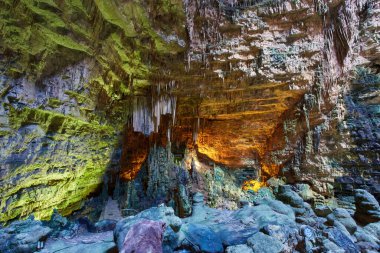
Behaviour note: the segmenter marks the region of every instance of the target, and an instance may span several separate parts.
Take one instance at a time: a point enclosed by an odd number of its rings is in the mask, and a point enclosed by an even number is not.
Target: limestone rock
[[[342,231],[336,228],[331,228],[326,231],[327,233],[328,238],[338,246],[343,249],[347,252],[352,253],[357,253],[359,252],[358,248],[349,236],[345,235]]]
[[[365,226],[364,229],[365,230],[372,235],[378,238],[380,238],[380,222],[375,222],[377,223],[371,223]]]
[[[133,225],[144,220],[159,221],[165,223],[168,230],[169,226],[174,232],[178,232],[182,225],[182,222],[180,218],[174,215],[174,210],[170,207],[161,206],[159,207],[154,207],[143,211],[139,213],[135,216],[131,216],[119,221],[116,226],[114,233],[115,242],[120,251],[123,247],[124,239],[129,231]],[[177,240],[177,236],[173,237],[173,233],[164,233],[164,242],[171,244],[172,242]]]
[[[192,248],[196,252],[214,253],[218,253],[223,252],[223,245],[221,240],[216,233],[207,226],[200,224],[193,224],[185,224],[180,230],[184,233],[184,240],[182,241],[182,245]]]
[[[253,253],[253,250],[245,244],[241,244],[241,245],[230,246],[226,248],[226,253]]]
[[[335,225],[337,221],[338,222],[342,224],[347,230],[350,234],[354,234],[357,229],[357,225],[354,219],[353,219],[348,211],[342,208],[336,208],[332,213],[327,216],[327,218],[331,224]]]
[[[355,218],[362,223],[365,224],[376,222],[380,221],[380,207],[378,202],[373,195],[362,189],[358,189],[356,190],[355,191],[355,205],[356,207]]]
[[[326,217],[330,214],[332,213],[332,209],[330,207],[322,205],[319,205],[314,208],[314,210],[315,214],[321,217]]]
[[[32,252],[37,251],[38,243],[47,239],[47,237],[52,230],[49,227],[43,226],[41,221],[37,221],[29,219],[24,221],[17,221],[12,223],[7,227],[0,230],[0,251],[6,253],[13,253]]]
[[[96,232],[100,232],[113,231],[115,229],[117,221],[113,220],[109,220],[105,219],[107,220],[102,220],[94,224],[94,229]]]
[[[252,248],[254,252],[271,253],[278,253],[282,251],[284,247],[284,245],[278,240],[260,232],[254,235],[248,239],[247,244]]]
[[[292,207],[299,208],[304,208],[304,202],[302,198],[294,191],[292,190],[290,185],[281,185],[283,186],[279,186],[278,197],[280,200],[287,204],[291,205]]]
[[[331,253],[345,253],[346,251],[342,248],[336,245],[335,243],[328,239],[324,239],[326,240],[323,240],[323,246],[326,252]]]
[[[355,233],[354,235],[357,241],[356,243],[361,251],[371,250],[378,251],[380,250],[380,239],[374,234],[368,233],[368,231],[364,229],[359,228]]]
[[[122,250],[121,248],[120,253],[136,253],[153,252],[162,253],[162,246],[163,234],[165,230],[165,223],[158,221],[142,220],[132,225],[127,234],[124,240]]]

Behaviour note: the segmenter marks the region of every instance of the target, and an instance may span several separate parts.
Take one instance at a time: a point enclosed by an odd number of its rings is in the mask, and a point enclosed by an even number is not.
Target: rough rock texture
[[[153,96],[135,101],[132,129],[128,129],[123,145],[122,178],[130,180],[141,168],[145,177],[156,176],[145,171],[153,171],[155,162],[160,163],[160,158],[155,155],[157,145],[170,150],[177,161],[182,161],[180,166],[191,172],[191,184],[197,181],[192,175],[209,173],[215,176],[219,173],[214,167],[228,168],[237,187],[257,191],[270,176],[283,176],[291,183],[301,181],[317,192],[313,201],[326,204],[325,197],[338,196],[340,206],[353,206],[353,199],[345,199],[347,194],[352,196],[354,188],[365,188],[376,195],[378,191],[378,144],[377,93],[379,81],[378,66],[378,38],[373,31],[379,31],[379,4],[375,1],[292,1],[185,1],[186,15],[186,25],[189,35],[189,48],[184,71],[166,86],[159,85]],[[222,207],[226,204],[220,202],[210,194],[206,196],[210,204]],[[211,192],[206,186],[211,180],[205,176],[204,185],[196,185],[196,190]],[[347,184],[341,181],[342,176],[348,176],[353,181]],[[232,196],[235,202],[241,194],[236,191]],[[147,178],[147,182],[156,182],[156,178]],[[174,196],[165,196],[167,204]],[[156,197],[162,201],[162,193],[157,193]]]
[[[30,219],[23,221],[19,221],[12,223],[12,225],[4,229],[0,229],[0,250],[5,253],[32,252],[37,251],[38,243],[47,239],[48,234],[53,230],[48,227],[43,226],[41,221],[36,221],[32,219]]]
[[[170,58],[170,64],[184,49],[184,30],[181,26],[184,22],[184,14],[181,1],[157,1],[153,4],[142,1],[54,1],[18,1],[8,0],[0,2],[0,95],[1,99],[0,110],[0,222],[26,217],[33,212],[37,218],[45,219],[50,217],[52,210],[56,208],[65,215],[83,207],[84,200],[93,194],[99,193],[108,167],[112,165],[113,152],[123,126],[127,122],[130,110],[131,94],[137,94],[149,86],[149,80],[156,74],[163,77],[156,64]],[[176,26],[167,26],[172,20],[176,21]]]
[[[375,199],[373,195],[362,189],[357,189],[355,192],[355,202],[356,208],[355,217],[361,222],[365,224],[380,221],[380,209],[379,202]]]
[[[143,220],[134,224],[129,230],[124,240],[123,247],[120,251],[120,253],[134,253],[153,252],[162,253],[162,244],[163,234],[165,230],[165,223],[146,220]]]
[[[203,196],[200,192],[193,196],[192,216],[182,219],[175,216],[172,208],[163,206],[152,208],[118,222],[115,232],[115,240],[120,250],[123,246],[122,241],[135,225],[147,220],[160,221],[168,226],[164,234],[162,248],[164,252],[280,252],[365,252],[378,251],[380,247],[378,236],[379,232],[379,222],[362,227],[352,218],[346,209],[338,208],[333,208],[331,216],[326,219],[311,215],[310,212],[297,212],[301,206],[307,209],[307,203],[301,200],[297,207],[288,205],[278,200],[267,198],[256,199],[252,206],[245,206],[240,209],[232,211],[211,208],[203,203]],[[140,238],[136,237],[133,242],[138,242]],[[288,197],[285,202],[290,202]],[[289,188],[286,192],[290,192]]]
[[[285,192],[280,186],[278,197],[291,205],[299,222],[310,226],[316,217],[306,199],[311,205],[322,204],[330,205],[325,197],[338,196],[337,205],[354,208],[352,195],[355,188],[363,188],[377,196],[379,192],[378,122],[379,46],[379,2],[372,0],[297,1],[167,0],[97,1],[77,0],[67,1],[7,0],[0,3],[0,94],[2,101],[0,108],[0,170],[1,222],[27,217],[33,211],[38,218],[47,219],[55,207],[65,215],[83,207],[84,200],[95,194],[115,195],[125,214],[135,213],[145,208],[162,203],[172,206],[182,218],[191,214],[191,192],[202,191],[210,206],[234,209],[242,202],[263,196],[273,197],[274,192],[261,189],[270,177],[282,177],[289,183],[303,182],[295,188]],[[338,223],[353,233],[353,227],[345,221]]]
[[[309,208],[308,204],[303,201],[292,206],[271,197],[264,197],[258,198],[241,208],[233,211],[229,210],[211,208],[204,204],[204,194],[196,193],[193,197],[192,213],[190,217],[181,219],[174,214],[173,208],[162,205],[147,209],[133,216],[128,216],[117,223],[113,233],[113,243],[110,227],[91,223],[86,217],[72,222],[54,211],[50,221],[44,222],[30,220],[13,222],[8,227],[0,229],[0,252],[34,252],[38,249],[42,252],[119,252],[147,252],[208,252],[212,253],[223,252],[247,252],[378,252],[380,248],[380,222],[370,223],[364,227],[350,216],[349,209],[333,208],[327,219],[312,215],[312,209],[305,212],[299,212],[301,206],[305,209]],[[284,201],[292,203],[289,199],[298,199],[291,192],[290,186],[283,185],[288,197]]]

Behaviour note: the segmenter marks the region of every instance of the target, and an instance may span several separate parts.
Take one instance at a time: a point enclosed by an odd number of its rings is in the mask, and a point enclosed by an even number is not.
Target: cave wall
[[[101,193],[106,170],[113,166],[112,156],[117,150],[120,137],[132,107],[130,97],[145,92],[155,74],[164,78],[163,69],[156,68],[166,61],[173,65],[185,48],[186,33],[181,24],[184,17],[181,1],[89,1],[85,0],[61,1],[18,1],[8,0],[0,2],[0,95],[1,99],[0,110],[0,222],[26,217],[33,213],[39,219],[48,219],[55,207],[64,216],[84,207],[85,200]],[[174,19],[177,25],[169,25]]]
[[[160,129],[158,119],[162,113],[153,113],[149,107],[144,115],[148,115],[142,124],[156,126],[144,134],[152,136],[169,134],[172,152],[183,159],[181,166],[190,171],[193,167],[185,161],[195,159],[199,163],[198,170],[204,176],[209,169],[214,176],[214,166],[227,167],[233,175],[235,186],[257,190],[272,176],[283,177],[289,182],[304,182],[310,184],[315,191],[329,198],[344,187],[351,189],[359,186],[367,188],[374,192],[378,191],[376,132],[376,96],[373,92],[378,89],[378,28],[378,4],[374,1],[184,1],[186,10],[186,24],[189,37],[189,47],[184,74],[176,78],[174,85],[161,92],[162,96],[170,96],[177,101],[175,111],[165,112],[172,115],[173,123]],[[139,165],[133,169],[134,174],[145,165],[150,153],[146,147],[143,156],[139,155]],[[369,93],[373,102],[352,102],[366,96],[360,92]],[[152,100],[152,108],[156,106],[161,95],[157,94]],[[149,147],[156,144],[166,147],[153,139],[149,139]],[[196,190],[208,192],[207,187],[199,186]],[[359,91],[357,85],[358,79],[363,79]],[[354,184],[352,176],[360,181]],[[341,186],[339,180],[348,185]],[[245,170],[251,171],[247,173],[238,173]],[[143,128],[134,126],[136,131]]]
[[[124,209],[138,210],[164,202],[174,207],[181,216],[188,216],[189,196],[194,191],[203,191],[210,206],[235,208],[240,199],[253,197],[246,190],[257,191],[271,177],[282,177],[289,182],[307,182],[317,192],[327,197],[337,194],[352,192],[354,187],[366,187],[372,192],[378,192],[378,157],[379,15],[379,3],[372,0],[301,0],[297,1],[179,0],[90,1],[84,0],[17,1],[8,0],[0,2],[0,98],[0,173],[1,221],[25,217],[34,212],[38,218],[48,218],[54,207],[66,215],[82,207],[85,200],[111,186]],[[120,162],[112,161],[114,153],[119,153]]]

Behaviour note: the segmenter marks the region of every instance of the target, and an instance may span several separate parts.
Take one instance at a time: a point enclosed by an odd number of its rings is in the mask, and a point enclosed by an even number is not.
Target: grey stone
[[[355,233],[354,235],[357,241],[357,244],[361,250],[361,251],[368,250],[374,250],[379,251],[380,249],[380,238],[376,237],[376,235],[369,233],[366,230],[359,228]]]
[[[296,187],[298,191],[298,193],[304,201],[309,201],[313,199],[314,199],[315,195],[308,184],[296,184]]]
[[[253,250],[245,244],[241,244],[239,245],[231,246],[227,247],[225,252],[228,253],[253,253]]]
[[[353,219],[348,211],[342,208],[337,208],[335,209],[334,209],[333,213],[328,215],[327,218],[330,223],[335,226],[339,226],[340,225],[336,223],[338,222],[343,225],[350,234],[354,234],[357,229],[357,225],[354,219]]]
[[[248,239],[247,244],[252,248],[254,252],[271,253],[277,253],[281,252],[284,248],[284,245],[278,240],[269,236],[264,234],[264,233],[259,232],[254,235]]]
[[[346,235],[340,230],[336,228],[331,228],[327,230],[327,237],[332,241],[338,246],[343,249],[348,253],[358,253],[359,251],[357,247],[350,237]]]
[[[375,198],[375,197],[365,190],[361,189],[356,189],[355,192],[355,204],[356,208],[355,217],[358,221],[364,224],[366,224],[380,221],[380,207],[378,202]]]
[[[377,223],[371,223],[367,225],[363,228],[364,230],[378,238],[380,238],[380,222],[375,222]]]
[[[190,247],[195,251],[198,252],[212,253],[223,252],[223,247],[221,239],[217,235],[214,231],[209,228],[208,226],[200,224],[195,224],[189,223],[191,224],[186,224],[182,226],[181,230],[184,234],[185,237],[181,244]]]
[[[52,231],[51,228],[44,226],[41,221],[38,221],[29,219],[24,221],[17,221],[12,223],[7,227],[3,229],[0,229],[0,252],[5,253],[15,253],[32,252],[37,251],[38,241],[45,241],[47,237],[50,233]]]
[[[282,201],[287,204],[291,205],[292,207],[299,208],[303,208],[304,206],[304,202],[302,198],[294,191],[292,190],[290,185],[281,185],[280,187],[279,185],[278,195],[278,199]]]
[[[323,246],[325,250],[325,252],[330,253],[345,253],[345,250],[342,248],[341,248],[335,244],[335,243],[328,239],[324,239],[326,240],[323,240]]]
[[[314,210],[315,214],[321,217],[327,217],[331,212],[332,214],[332,209],[330,207],[322,205],[319,205],[314,208]]]

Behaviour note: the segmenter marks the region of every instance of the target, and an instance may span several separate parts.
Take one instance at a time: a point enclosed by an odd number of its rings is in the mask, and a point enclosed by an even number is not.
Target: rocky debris
[[[351,216],[349,212],[345,209],[341,208],[336,208],[332,213],[327,216],[327,219],[330,224],[337,227],[340,227],[340,225],[343,225],[347,231],[351,234],[353,234],[355,233],[357,229],[357,225],[355,221]]]
[[[41,221],[37,221],[32,218],[22,221],[17,221],[12,223],[7,227],[0,230],[0,252],[7,253],[16,253],[33,252],[37,250],[43,241],[42,245],[44,244],[47,238],[52,231],[52,229],[43,225]]]
[[[319,205],[314,208],[314,210],[315,214],[321,217],[326,217],[330,214],[332,213],[332,209],[330,207],[323,205]]]
[[[169,245],[174,245],[179,235],[176,234],[182,226],[182,222],[180,218],[174,215],[174,210],[170,207],[160,206],[158,207],[154,207],[143,211],[139,213],[135,216],[131,216],[124,219],[118,222],[114,231],[114,235],[115,241],[120,251],[123,248],[124,240],[132,226],[137,223],[144,220],[158,221],[165,222],[166,228],[164,235],[164,246]]]
[[[354,235],[354,236],[356,239],[356,244],[361,251],[362,252],[368,250],[379,251],[380,249],[380,236],[379,238],[376,234],[370,233],[366,230],[361,228],[358,228]]]
[[[254,251],[249,246],[245,244],[241,244],[241,245],[230,246],[226,248],[226,253],[243,253],[241,252],[248,253],[254,253]]]
[[[195,252],[215,253],[219,253],[223,252],[223,246],[221,238],[209,227],[206,225],[200,224],[190,223],[184,225],[180,231],[184,234],[184,238],[180,246],[186,248],[188,248]]]
[[[94,224],[94,232],[98,233],[100,232],[113,231],[115,229],[117,222],[116,220],[110,220],[107,219],[99,221]]]
[[[247,242],[250,247],[252,247],[254,252],[273,253],[278,253],[282,251],[284,247],[284,245],[278,240],[277,239],[259,232],[250,237]]]
[[[162,253],[162,246],[163,234],[165,230],[165,223],[158,221],[142,220],[132,225],[127,234],[125,238],[123,243],[123,247],[120,251],[120,253],[142,253],[149,252]]]
[[[29,220],[13,223],[8,227],[0,230],[1,252],[29,252],[43,246],[42,252],[59,252],[64,249],[68,252],[116,252],[116,247],[121,252],[146,252],[147,248],[154,252],[176,253],[205,252],[213,253],[224,252],[236,253],[245,252],[343,252],[378,252],[380,248],[380,222],[370,223],[363,227],[357,224],[352,214],[347,210],[342,208],[322,207],[324,217],[318,217],[309,211],[310,207],[289,185],[281,185],[277,195],[287,203],[271,198],[256,199],[238,210],[228,210],[211,208],[204,203],[204,195],[196,192],[193,196],[192,216],[182,219],[176,216],[172,207],[161,205],[147,209],[133,216],[126,217],[118,222],[113,232],[113,239],[111,230],[116,221],[106,220],[93,224],[86,218],[72,222],[62,216],[57,212],[53,213],[51,221],[42,223],[38,221]],[[307,211],[299,212],[299,208]]]
[[[37,221],[32,218],[22,221],[13,222],[8,226],[0,230],[0,252],[5,253],[30,253],[39,251],[44,253],[65,252],[76,252],[91,253],[114,252],[115,244],[110,230],[114,228],[110,223],[93,225],[86,217],[75,221],[70,221],[66,218],[62,216],[56,211],[54,211],[50,221]],[[116,222],[110,222],[114,225]],[[109,232],[104,232],[106,230]]]
[[[304,201],[310,201],[314,200],[316,193],[312,191],[311,187],[307,184],[296,184],[296,188],[297,192],[301,197]]]
[[[380,221],[380,207],[378,202],[375,198],[375,197],[365,190],[361,189],[356,189],[355,192],[355,204],[356,208],[355,217],[358,221],[364,224],[366,224]]]
[[[108,231],[113,230],[114,226],[110,224],[106,225],[106,222],[102,223],[95,224],[86,217],[81,217],[75,220],[70,220],[63,216],[55,209],[54,209],[49,221],[43,221],[44,225],[52,229],[52,233],[48,236],[51,238],[65,238],[67,239],[76,237],[79,234],[90,232],[94,233]],[[112,223],[115,224],[115,222]]]
[[[105,253],[103,252],[112,253],[116,253],[118,252],[115,244],[113,240],[113,233],[110,231],[106,232],[98,233],[86,233],[78,234],[72,238],[48,238],[45,244],[43,249],[37,252],[46,253]]]
[[[341,248],[335,244],[335,243],[328,239],[324,239],[326,240],[323,240],[322,245],[323,245],[323,249],[327,252],[341,253],[345,253],[346,251],[342,248]]]
[[[350,237],[337,228],[330,228],[326,230],[326,231],[328,239],[335,243],[336,245],[345,250],[345,252],[354,253],[355,253],[359,252],[358,248]]]
[[[300,195],[293,191],[291,186],[289,185],[280,185],[278,191],[276,198],[277,196],[277,198],[285,203],[290,205],[294,211],[297,217],[297,221],[301,223],[310,224],[315,222],[314,219],[316,216],[310,205],[311,204],[306,203],[300,196]]]

